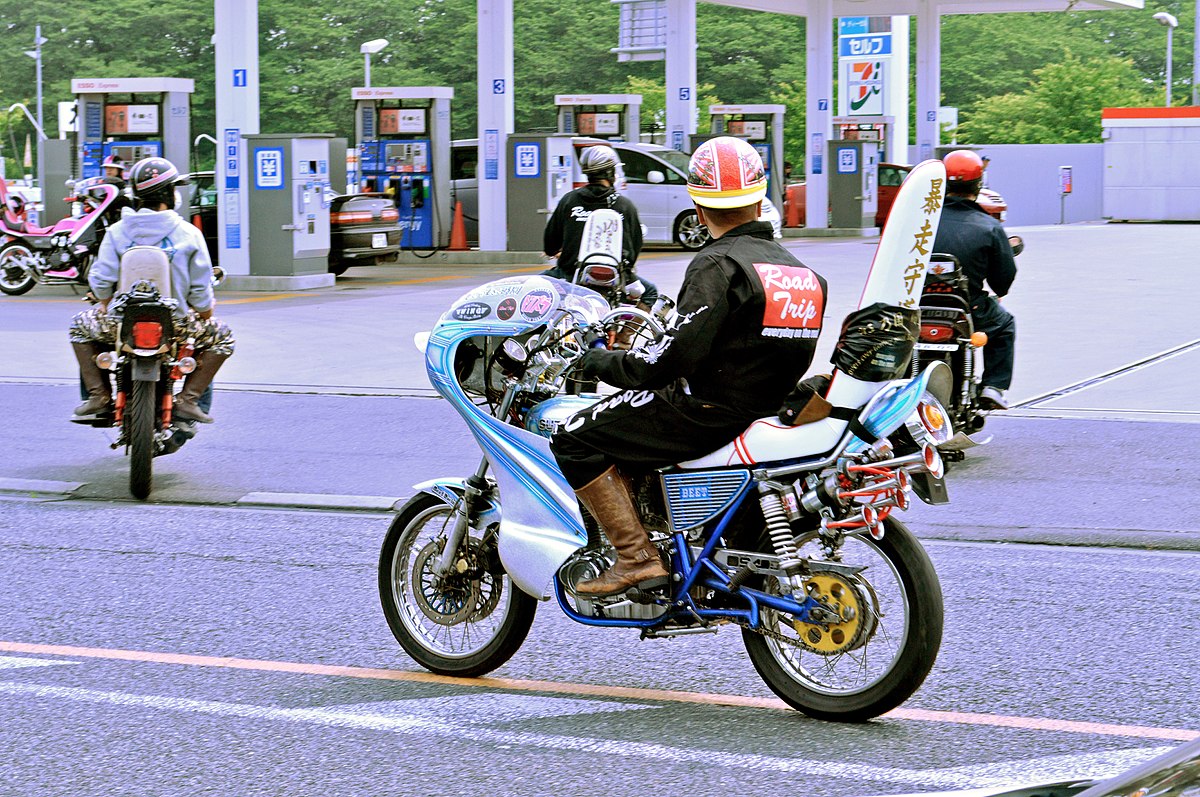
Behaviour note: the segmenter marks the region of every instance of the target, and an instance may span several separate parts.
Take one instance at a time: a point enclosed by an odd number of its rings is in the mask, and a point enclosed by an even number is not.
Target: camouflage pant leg
[[[203,319],[190,310],[187,319],[176,327],[176,339],[180,340],[188,338],[193,338],[196,352],[211,351],[215,354],[229,356],[233,354],[235,347],[235,340],[231,330],[228,326],[214,317],[209,319]]]
[[[196,352],[211,351],[215,354],[230,356],[234,352],[235,340],[229,327],[215,318],[203,319],[190,310],[187,316],[183,321],[176,320],[175,331],[175,342],[182,342],[189,338],[194,339]],[[118,325],[118,321],[97,306],[75,315],[68,334],[72,343],[100,342],[110,344],[115,343]]]
[[[98,305],[74,315],[69,331],[69,338],[72,343],[85,343],[94,342],[111,344],[115,343],[118,323],[116,319],[110,316]]]

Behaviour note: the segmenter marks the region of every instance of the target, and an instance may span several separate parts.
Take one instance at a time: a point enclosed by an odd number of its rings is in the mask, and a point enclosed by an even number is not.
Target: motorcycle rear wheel
[[[152,484],[152,465],[154,450],[156,390],[158,383],[145,381],[132,381],[131,396],[123,418],[129,445],[130,467],[130,491],[134,497],[144,500],[150,495]]]
[[[770,610],[763,611],[762,627],[787,638],[786,643],[750,629],[743,629],[743,640],[752,664],[771,690],[789,705],[814,718],[845,722],[863,722],[899,706],[918,689],[932,668],[940,646],[943,627],[943,602],[939,580],[925,550],[902,523],[888,518],[884,540],[850,536],[841,550],[843,564],[868,566],[859,576],[866,581],[857,597],[874,607],[875,625],[867,628],[862,638],[837,653],[810,651],[799,639],[800,632],[786,615]],[[801,546],[800,554],[816,560],[822,558],[814,535]],[[778,581],[771,578],[766,589],[778,591]]]
[[[422,493],[407,501],[391,524],[381,550],[378,580],[382,608],[390,629],[405,652],[426,669],[439,674],[468,678],[492,671],[508,661],[524,641],[533,622],[537,601],[518,588],[507,575],[497,575],[486,570],[486,552],[480,538],[468,535],[463,544],[467,554],[462,560],[465,572],[451,574],[446,581],[440,581],[431,570],[455,521],[455,509],[430,494]]]
[[[13,242],[0,248],[0,291],[9,295],[21,295],[31,290],[37,283],[36,273],[19,263],[20,259],[33,258],[32,251],[24,244]]]

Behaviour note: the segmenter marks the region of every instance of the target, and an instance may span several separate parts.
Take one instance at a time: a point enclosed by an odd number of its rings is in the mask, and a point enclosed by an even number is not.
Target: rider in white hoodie
[[[141,160],[129,171],[136,208],[108,230],[89,273],[89,283],[98,305],[75,316],[69,334],[89,399],[74,410],[76,419],[85,419],[108,413],[112,406],[111,387],[107,376],[95,362],[95,356],[114,344],[118,320],[108,314],[108,306],[118,281],[121,255],[135,245],[162,247],[170,259],[172,292],[179,304],[175,311],[175,340],[194,339],[198,367],[186,378],[181,392],[175,399],[172,412],[175,417],[207,423],[213,420],[196,404],[219,369],[235,348],[231,329],[214,318],[213,268],[203,235],[174,211],[175,186],[182,182],[176,167],[164,158],[154,157]]]

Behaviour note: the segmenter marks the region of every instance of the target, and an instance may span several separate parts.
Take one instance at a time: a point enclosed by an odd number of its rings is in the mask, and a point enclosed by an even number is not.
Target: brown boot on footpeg
[[[573,591],[580,597],[600,597],[620,594],[632,587],[648,590],[664,587],[669,583],[669,574],[656,547],[652,543],[639,518],[624,479],[614,465],[583,488],[576,490],[576,494],[583,505],[596,520],[617,551],[617,560],[613,567],[591,580],[578,583]]]

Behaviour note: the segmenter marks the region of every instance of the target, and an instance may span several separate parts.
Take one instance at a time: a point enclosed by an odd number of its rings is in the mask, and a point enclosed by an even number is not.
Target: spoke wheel
[[[11,243],[0,249],[0,292],[11,295],[21,295],[32,289],[36,284],[37,280],[35,272],[24,263],[31,261],[33,257],[31,250],[23,244],[17,243]]]
[[[516,587],[508,576],[489,566],[491,559],[482,540],[468,535],[448,576],[439,578],[434,569],[455,522],[455,508],[424,492],[407,502],[391,525],[382,548],[379,567],[379,586],[382,608],[392,632],[405,651],[425,668],[440,674],[468,677],[490,672],[505,663],[517,651],[527,635],[536,611],[536,600]]]
[[[768,686],[790,706],[819,719],[853,722],[864,721],[893,709],[913,694],[931,670],[940,646],[943,623],[943,602],[938,578],[923,548],[902,523],[888,519],[884,540],[848,537],[841,550],[841,563],[866,568],[854,576],[833,576],[822,573],[805,579],[805,589],[839,620],[820,624],[799,623],[792,617],[773,610],[764,610],[760,629],[743,629],[743,637],[751,661]],[[817,561],[824,559],[815,533],[799,538],[801,556]],[[767,592],[780,593],[779,581],[771,577],[764,586]]]
[[[675,234],[676,240],[683,249],[690,251],[696,251],[705,245],[711,237],[705,225],[700,224],[697,213],[693,210],[685,213],[676,221]]]

